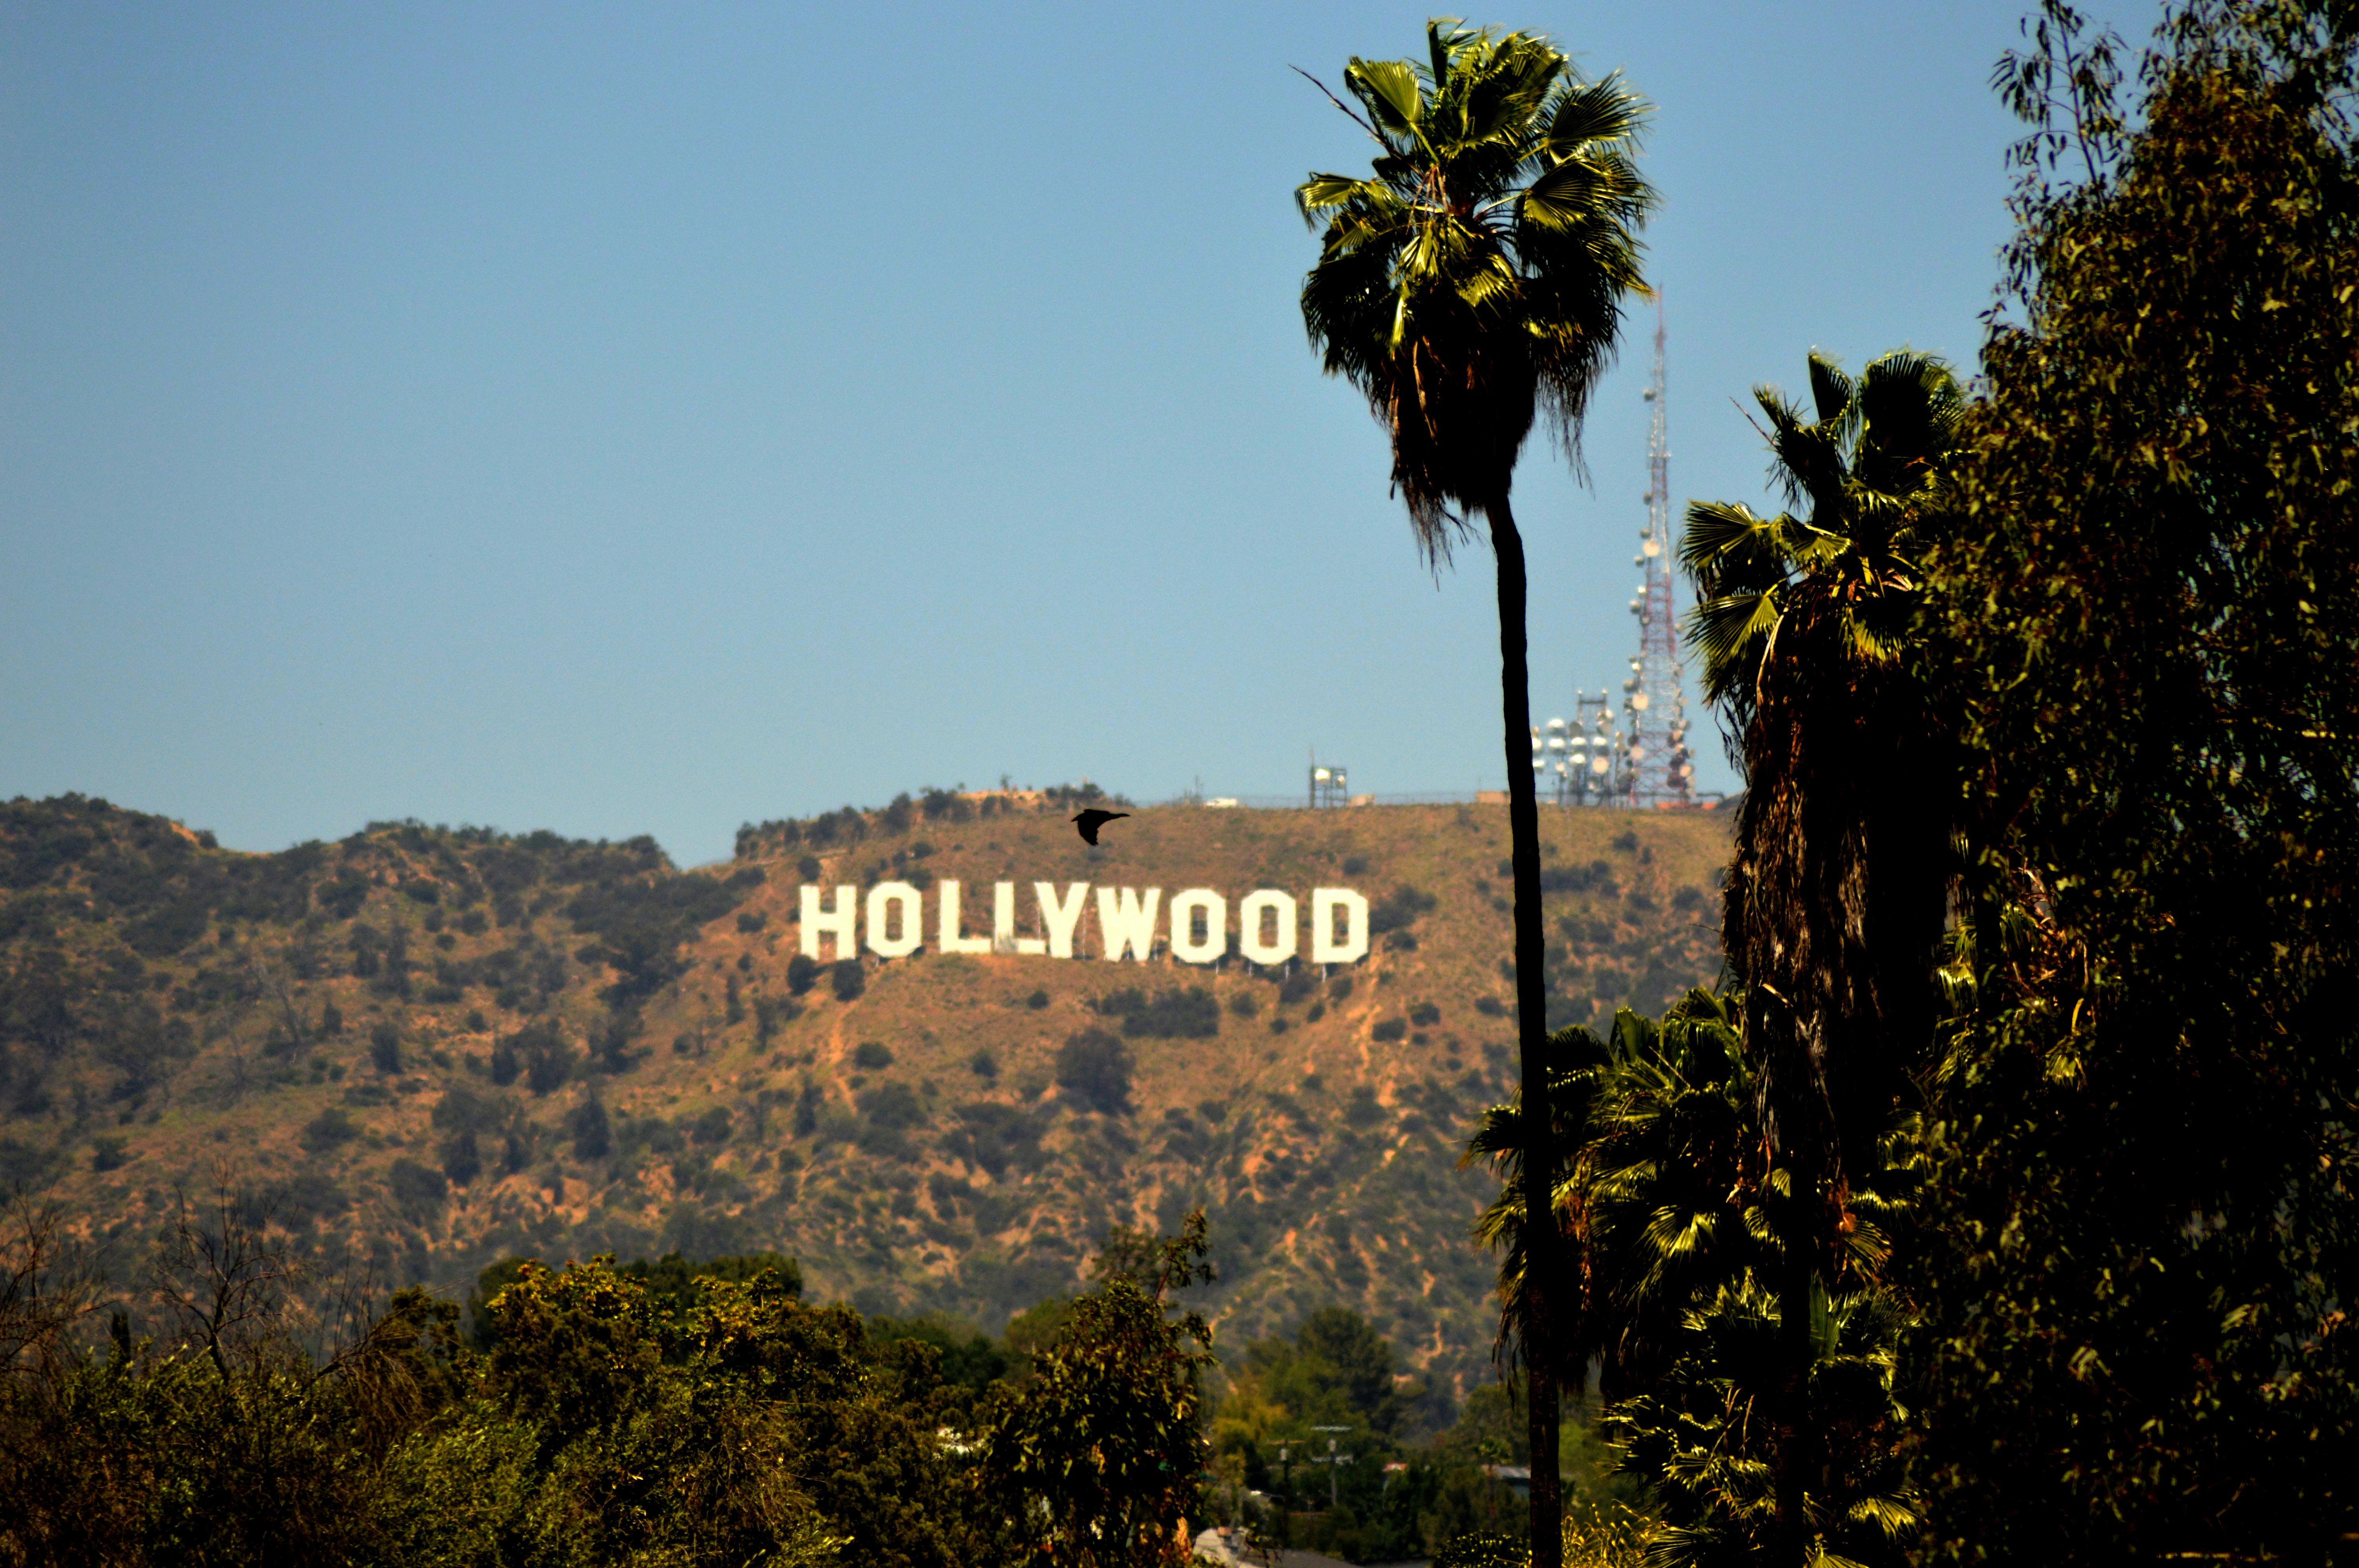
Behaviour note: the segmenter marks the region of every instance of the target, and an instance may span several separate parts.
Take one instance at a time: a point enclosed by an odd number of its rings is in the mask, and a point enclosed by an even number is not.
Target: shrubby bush
[[[567,1129],[576,1158],[589,1162],[604,1159],[612,1151],[611,1123],[601,1100],[592,1092],[567,1117]]]
[[[1373,936],[1407,929],[1422,914],[1437,907],[1438,898],[1406,882],[1370,906],[1368,929]]]
[[[1071,1036],[1057,1053],[1054,1076],[1058,1087],[1092,1109],[1109,1115],[1131,1115],[1132,1055],[1120,1039],[1103,1030],[1090,1029]]]
[[[756,1021],[756,1043],[757,1047],[766,1046],[783,1026],[801,1015],[804,1010],[801,1004],[788,998],[756,997],[754,1003]]]
[[[1201,986],[1167,991],[1150,997],[1136,987],[1121,989],[1091,1004],[1100,1015],[1122,1018],[1124,1034],[1133,1037],[1203,1039],[1217,1036],[1222,1011],[1212,993]]]
[[[362,1131],[344,1108],[332,1107],[321,1111],[303,1127],[300,1139],[306,1148],[315,1154],[325,1153],[359,1137]]]
[[[861,961],[856,958],[846,958],[836,961],[829,970],[833,993],[838,1000],[847,1002],[856,1000],[864,993],[865,987],[865,972]]]

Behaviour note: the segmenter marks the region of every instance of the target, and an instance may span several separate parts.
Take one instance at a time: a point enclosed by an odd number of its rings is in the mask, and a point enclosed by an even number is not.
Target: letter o
[[[866,946],[871,952],[886,958],[902,957],[916,951],[922,943],[922,897],[915,887],[903,881],[886,881],[872,888],[866,897]],[[887,935],[888,927],[892,923],[887,911],[898,909],[898,935]]]
[[[1277,965],[1294,957],[1298,946],[1298,907],[1296,900],[1285,892],[1264,889],[1248,894],[1240,904],[1240,939],[1242,955],[1256,965]],[[1266,946],[1261,939],[1265,914],[1275,914],[1277,929],[1274,939]]]
[[[1211,963],[1226,952],[1226,899],[1214,891],[1201,888],[1186,890],[1175,895],[1169,906],[1170,952],[1180,960],[1198,964]],[[1193,937],[1194,915],[1200,910],[1204,913],[1206,935],[1201,943]]]

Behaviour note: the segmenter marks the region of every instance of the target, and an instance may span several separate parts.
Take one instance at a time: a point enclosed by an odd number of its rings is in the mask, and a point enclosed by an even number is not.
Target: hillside
[[[228,852],[170,821],[72,796],[0,806],[0,1176],[55,1197],[128,1281],[173,1192],[223,1161],[276,1203],[278,1224],[314,1259],[372,1258],[381,1282],[425,1281],[455,1295],[498,1257],[784,1249],[800,1258],[813,1294],[886,1313],[943,1312],[996,1330],[1011,1312],[1068,1289],[1109,1222],[1169,1225],[1193,1203],[1211,1209],[1226,1342],[1277,1329],[1330,1302],[1362,1310],[1446,1391],[1481,1379],[1491,1332],[1487,1260],[1463,1238],[1488,1179],[1453,1167],[1473,1117],[1512,1088],[1505,807],[1439,806],[1291,812],[1143,807],[1087,849],[1068,825],[1071,793],[978,800],[946,794],[745,830],[733,865],[680,872],[654,846],[394,824],[267,856]],[[1555,1022],[1595,1018],[1625,1001],[1650,1010],[1718,970],[1706,895],[1726,854],[1723,816],[1543,811]],[[798,962],[804,882],[827,909],[918,902],[925,946],[906,957]],[[989,947],[996,882],[1013,882],[1014,935],[1040,939],[1035,881],[1081,903],[1075,957],[940,950],[943,883],[962,889],[961,935]],[[1161,890],[1167,919],[1151,960],[1103,958],[1098,889]],[[1241,957],[1240,900],[1260,888],[1300,903],[1303,957],[1268,967]],[[1364,896],[1369,951],[1351,963],[1308,963],[1313,891],[1324,887]],[[1169,899],[1194,887],[1225,898],[1226,956],[1200,966],[1169,956]]]

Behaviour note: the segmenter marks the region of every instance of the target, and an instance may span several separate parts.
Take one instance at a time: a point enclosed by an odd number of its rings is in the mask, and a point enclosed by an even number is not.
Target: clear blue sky
[[[1321,5],[13,5],[0,24],[0,797],[81,790],[214,828],[230,846],[266,849],[393,816],[613,837],[651,832],[684,863],[725,856],[736,825],[938,784],[1093,779],[1136,796],[1296,790],[1311,745],[1376,792],[1495,787],[1502,779],[1489,555],[1473,549],[1438,585],[1419,569],[1364,406],[1314,369],[1294,300],[1313,249],[1288,194],[1308,170],[1364,167],[1367,144],[1288,66],[1335,79],[1346,56],[1409,54],[1428,12],[1364,0]],[[1646,163],[1667,204],[1647,237],[1669,317],[1674,494],[1760,501],[1764,458],[1734,402],[1764,378],[1794,385],[1814,344],[1853,362],[1903,342],[1972,361],[2005,232],[2006,121],[1985,85],[2019,12],[2011,3],[1624,3],[1507,9],[1474,18],[1548,30],[1594,71],[1619,67],[1659,108]],[[1538,718],[1623,674],[1644,455],[1642,329],[1597,398],[1586,490],[1536,440],[1517,481],[1533,568]],[[2151,5],[2100,6],[2136,39]],[[1705,785],[1730,781],[1707,744]]]

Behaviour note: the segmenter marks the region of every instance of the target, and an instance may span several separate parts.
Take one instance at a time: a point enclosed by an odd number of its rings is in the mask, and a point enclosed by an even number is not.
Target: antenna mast
[[[1639,621],[1639,647],[1625,687],[1625,728],[1628,737],[1629,796],[1633,804],[1684,803],[1690,800],[1693,767],[1689,749],[1675,600],[1667,434],[1666,337],[1659,301],[1652,375],[1644,397],[1650,406],[1647,514],[1635,563],[1644,576],[1629,608]]]

